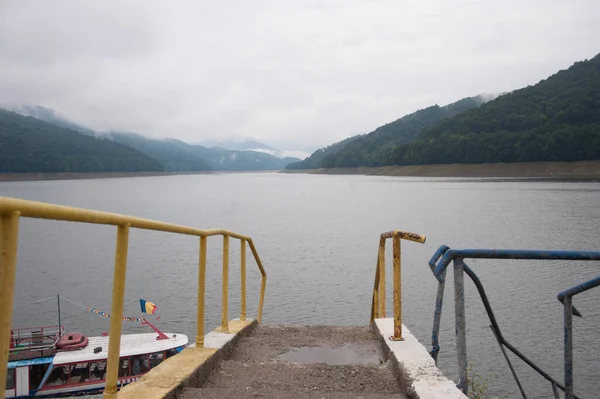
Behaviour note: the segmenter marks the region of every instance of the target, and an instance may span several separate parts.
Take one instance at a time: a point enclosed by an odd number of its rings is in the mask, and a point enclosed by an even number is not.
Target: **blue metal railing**
[[[564,306],[564,385],[561,384],[538,366],[507,341],[502,334],[481,281],[471,268],[463,260],[467,258],[508,259],[594,261],[600,260],[600,252],[582,251],[554,251],[473,249],[455,250],[445,246],[440,246],[429,261],[429,265],[439,284],[437,294],[432,333],[432,349],[430,353],[436,362],[440,348],[439,343],[439,336],[446,272],[447,267],[453,262],[454,270],[454,287],[456,342],[459,380],[456,386],[468,395],[467,355],[466,346],[466,327],[464,289],[464,273],[468,275],[475,284],[491,323],[490,327],[508,364],[510,370],[523,397],[527,397],[509,358],[505,349],[509,350],[543,377],[551,383],[555,399],[559,398],[558,389],[564,390],[566,399],[572,399],[579,398],[573,394],[573,359],[572,336],[572,315],[581,317],[581,313],[573,306],[572,297],[600,285],[600,276],[564,291],[558,294],[558,299]]]

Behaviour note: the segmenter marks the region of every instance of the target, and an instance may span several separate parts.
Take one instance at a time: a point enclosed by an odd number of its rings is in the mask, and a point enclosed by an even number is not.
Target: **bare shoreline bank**
[[[209,171],[187,172],[109,172],[73,173],[68,172],[60,173],[0,173],[0,182],[23,181],[56,180],[69,180],[92,179],[118,178],[139,177],[177,176],[182,175],[215,174],[244,173],[272,173],[278,171],[270,170],[263,170],[259,171]]]
[[[306,170],[286,170],[281,173],[297,173],[343,175],[401,176],[408,177],[446,177],[469,178],[533,178],[578,180],[583,179],[600,179],[600,160],[593,161],[563,162],[542,162],[508,163],[464,164],[419,165],[403,166],[367,167],[345,168],[314,169]]]
[[[402,177],[427,177],[486,178],[501,178],[587,180],[600,179],[600,160],[593,161],[561,162],[494,163],[484,164],[452,164],[370,167],[315,169],[293,170],[219,171],[185,172],[115,172],[93,173],[0,173],[0,182],[21,181],[60,180],[93,179],[141,177],[175,176],[183,175],[247,173],[263,173],[312,174],[347,175],[397,176]]]

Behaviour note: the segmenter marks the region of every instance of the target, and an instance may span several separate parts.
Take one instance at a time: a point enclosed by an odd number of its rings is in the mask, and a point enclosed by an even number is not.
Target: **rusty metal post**
[[[466,395],[468,395],[467,355],[466,330],[466,317],[465,310],[464,287],[464,263],[462,258],[458,258],[454,260],[454,280],[455,318],[455,326],[458,368],[458,372],[459,380],[457,386]]]
[[[6,385],[9,354],[11,324],[12,320],[16,271],[16,267],[18,243],[18,232],[20,216],[19,211],[0,215],[0,397],[4,396]]]
[[[228,284],[229,286],[228,279],[229,253],[229,235],[225,234],[223,237],[223,246],[222,283],[223,284],[222,291],[222,313],[221,328],[221,332],[227,333],[229,332],[228,325]]]
[[[552,383],[553,394],[555,399],[560,399],[560,398],[557,385],[554,383]]]
[[[379,272],[379,257],[376,264],[376,268],[374,284],[372,298],[372,303],[370,320],[371,324],[377,318],[379,318],[379,277],[380,279]]]
[[[204,348],[204,331],[205,309],[205,298],[206,276],[207,245],[207,236],[200,236],[199,263],[198,291],[197,310],[197,323],[196,346],[198,348]]]
[[[394,308],[394,335],[390,339],[394,341],[400,341],[404,340],[402,336],[402,300],[401,296],[402,292],[401,285],[401,245],[399,236],[395,235],[393,238],[393,292],[394,296],[393,300]]]
[[[572,327],[573,309],[572,296],[568,295],[564,299],[564,373],[565,383],[564,381],[565,389],[565,399],[574,399],[573,369],[573,350]]]
[[[438,282],[438,284],[436,300],[434,316],[432,334],[432,349],[431,354],[437,366],[437,360],[440,348],[439,343],[439,335],[441,320],[442,313],[444,292],[445,284],[445,278],[446,272],[444,271],[442,275],[442,282]]]
[[[242,239],[240,240],[241,250],[241,313],[240,320],[245,321],[247,316],[246,311],[247,313],[246,300],[246,240]]]
[[[379,277],[379,318],[386,318],[386,294],[385,283],[386,285],[385,276],[385,245],[386,239],[383,237],[380,238],[378,257]]]
[[[110,328],[106,382],[104,394],[104,399],[112,398],[116,398],[117,394],[117,383],[119,367],[120,348],[125,288],[128,247],[129,229],[129,225],[118,226],[117,235],[113,279],[112,306],[112,312],[110,320]]]
[[[435,308],[432,332],[432,349],[430,353],[436,364],[436,366],[440,348],[439,343],[439,335],[443,303],[445,280],[446,273],[445,270],[438,281],[438,285]],[[428,263],[429,267],[433,273],[436,266],[436,262],[442,257],[448,249],[450,248],[442,244],[436,251]]]

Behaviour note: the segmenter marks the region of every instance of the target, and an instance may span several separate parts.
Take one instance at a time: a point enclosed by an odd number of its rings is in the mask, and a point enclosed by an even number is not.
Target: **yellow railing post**
[[[266,286],[267,278],[266,274],[262,276],[259,303],[259,308],[257,314],[257,322],[260,323],[262,319],[263,308],[264,304]]]
[[[0,215],[0,397],[4,397],[6,385],[9,354],[11,324],[12,320],[14,295],[18,241],[18,233],[20,214],[19,212],[13,212]]]
[[[197,315],[197,324],[196,347],[199,348],[204,348],[204,330],[205,308],[205,298],[206,276],[207,243],[207,236],[200,236],[199,263],[198,292]]]
[[[240,240],[241,248],[241,313],[240,320],[245,321],[247,316],[246,311],[246,242],[245,238]]]
[[[222,293],[222,310],[221,331],[225,333],[229,333],[228,324],[228,276],[229,254],[229,235],[224,234],[223,237],[223,263],[222,278],[223,282]]]
[[[398,341],[403,341],[402,332],[402,302],[401,295],[402,291],[401,286],[401,245],[399,236],[395,235],[393,238],[393,271],[394,313],[394,334],[391,340]]]
[[[386,283],[385,274],[385,243],[386,239],[383,237],[380,238],[378,257],[379,267],[379,318],[386,318],[386,296],[385,281]]]
[[[257,315],[257,322],[260,324],[262,317],[265,295],[267,276],[259,256],[252,239],[250,237],[247,241],[262,276],[258,310]]]
[[[204,344],[204,331],[207,243],[207,236],[223,236],[223,307],[221,331],[228,332],[229,244],[230,237],[241,239],[241,278],[242,282],[241,319],[247,319],[246,244],[249,246],[262,276],[257,317],[257,322],[261,321],[265,297],[267,276],[251,237],[222,229],[201,229],[119,214],[5,197],[0,197],[0,389],[0,399],[5,393],[6,379],[16,272],[16,255],[18,243],[18,223],[21,217],[117,226],[117,232],[112,294],[112,316],[110,322],[107,375],[104,393],[104,398],[115,398],[117,392],[122,322],[124,303],[129,230],[133,228],[173,233],[200,237],[197,324],[196,345],[201,348]]]
[[[107,373],[104,395],[104,399],[115,398],[117,394],[117,380],[118,376],[121,334],[126,276],[128,246],[129,230],[129,225],[118,225],[115,256],[113,281],[112,304],[112,313],[110,323],[110,329],[108,355]]]
[[[371,323],[377,318],[386,318],[385,303],[385,243],[388,238],[393,238],[393,305],[394,333],[389,339],[399,341],[403,340],[402,333],[402,296],[401,273],[401,239],[421,243],[426,242],[426,237],[422,235],[398,230],[384,232],[380,235],[380,239],[375,279],[373,291],[371,314]]]

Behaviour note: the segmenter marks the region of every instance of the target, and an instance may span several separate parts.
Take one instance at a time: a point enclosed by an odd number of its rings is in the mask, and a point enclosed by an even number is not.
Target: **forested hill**
[[[92,137],[40,120],[0,109],[0,173],[47,173],[70,172],[122,172],[163,171],[164,167],[160,162],[132,148],[107,140]]]
[[[331,154],[336,153],[344,148],[345,144],[364,136],[362,135],[356,135],[343,140],[339,142],[335,143],[323,148],[317,150],[304,160],[290,163],[284,168],[288,169],[314,169],[321,168],[326,157]]]
[[[433,106],[416,112],[377,129],[373,132],[350,141],[341,143],[316,152],[304,161],[289,165],[289,169],[329,168],[340,167],[433,164],[551,161],[570,161],[600,159],[600,54],[591,59],[578,62],[538,83],[500,96],[493,100],[480,105],[474,102],[478,98],[468,98],[446,107]]]
[[[129,149],[133,149],[137,156],[144,155],[148,158],[157,160],[161,165],[161,171],[173,172],[224,171],[259,170],[282,170],[288,163],[298,161],[296,158],[283,158],[263,152],[247,150],[233,150],[221,148],[208,148],[197,145],[193,145],[174,139],[158,139],[146,137],[137,133],[121,132],[104,132],[96,131],[71,120],[55,110],[38,105],[26,104],[5,103],[0,106],[16,113],[23,117],[32,117],[44,122],[51,124],[53,128],[45,124],[30,125],[29,134],[37,127],[44,127],[34,133],[39,134],[50,134],[64,128],[72,134],[77,132],[98,139],[88,143],[103,143],[107,141],[119,144],[114,147],[122,150],[123,145]],[[276,151],[265,145],[255,141],[248,140],[238,144],[243,148],[247,146]],[[31,172],[42,173],[47,169],[43,164],[37,163]],[[32,140],[23,144],[37,146],[36,141]],[[83,156],[78,160],[78,164],[86,164]],[[23,145],[19,151],[23,153],[28,151]],[[119,170],[114,171],[124,172],[130,169]],[[92,171],[99,171],[96,166]],[[105,157],[109,153],[103,152]],[[43,140],[53,139],[47,137]]]
[[[589,60],[577,62],[568,69],[559,72],[536,84],[499,97],[493,101],[425,129],[415,142],[397,146],[385,155],[384,164],[391,165],[442,163],[519,162],[532,161],[570,161],[600,159],[600,54]]]
[[[485,101],[480,97],[469,97],[443,107],[436,105],[428,107],[405,116],[395,121],[382,126],[370,133],[364,135],[352,137],[341,142],[317,151],[303,161],[288,165],[286,169],[302,169],[367,166],[379,166],[383,165],[385,154],[396,145],[412,141],[416,138],[423,128],[430,126],[443,119],[451,117],[461,112],[480,106]]]

